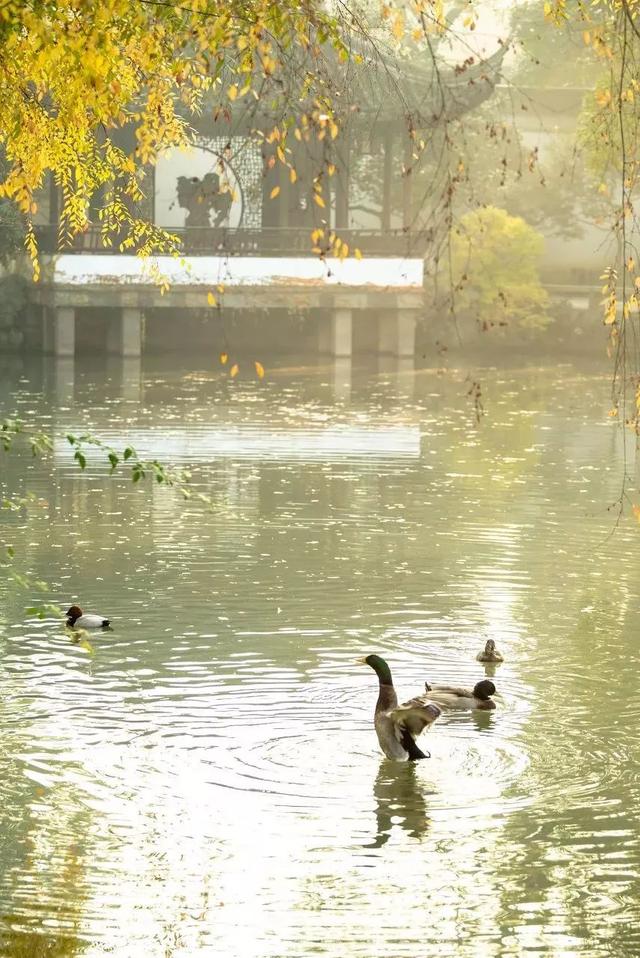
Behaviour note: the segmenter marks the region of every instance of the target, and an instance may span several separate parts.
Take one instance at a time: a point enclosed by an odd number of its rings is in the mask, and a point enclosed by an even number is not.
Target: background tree
[[[542,329],[550,322],[547,315],[548,297],[540,282],[539,263],[543,249],[543,237],[521,218],[511,216],[504,210],[489,206],[465,213],[453,233],[451,244],[451,275],[454,286],[456,309],[475,316],[482,329],[513,324],[522,329]]]

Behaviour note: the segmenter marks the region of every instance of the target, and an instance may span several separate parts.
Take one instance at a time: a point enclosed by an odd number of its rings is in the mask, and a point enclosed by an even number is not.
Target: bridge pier
[[[50,353],[59,358],[67,358],[75,356],[76,334],[76,307],[56,305],[43,308],[43,329],[42,334],[43,352]],[[112,319],[108,327],[107,340],[107,353],[130,358],[140,358],[142,350],[143,327],[142,310],[123,306]]]
[[[338,308],[327,312],[320,318],[319,329],[319,348],[321,353],[327,353],[336,357],[352,357],[352,310],[347,308]]]
[[[399,308],[389,313],[379,314],[378,323],[378,353],[383,354],[390,354],[397,357],[413,358],[415,353],[415,336],[416,314],[413,310]]]
[[[141,357],[143,330],[142,312],[139,308],[123,307],[112,319],[109,325],[107,337],[107,352],[124,357],[136,358]]]
[[[50,308],[45,306],[43,310],[42,323],[42,332],[43,352],[52,354],[60,358],[74,357],[75,352],[75,308],[67,306],[63,307],[59,306]]]

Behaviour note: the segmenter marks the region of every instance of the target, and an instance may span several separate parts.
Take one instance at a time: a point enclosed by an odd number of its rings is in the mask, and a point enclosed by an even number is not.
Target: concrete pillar
[[[334,309],[320,319],[319,342],[320,351],[338,357],[352,357],[352,316],[351,309]]]
[[[107,340],[107,352],[125,357],[137,357],[141,356],[142,340],[142,315],[140,310],[136,308],[125,307],[112,319],[108,329]]]
[[[57,306],[53,312],[53,328],[52,347],[54,355],[58,357],[73,357],[75,353],[75,309],[72,307],[63,307]]]
[[[379,316],[379,328],[378,351],[382,353],[387,353],[401,357],[413,357],[415,353],[415,311],[399,309],[390,313]]]

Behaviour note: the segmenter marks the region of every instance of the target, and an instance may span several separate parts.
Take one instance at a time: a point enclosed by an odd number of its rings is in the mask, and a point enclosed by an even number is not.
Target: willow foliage
[[[105,242],[124,228],[128,245],[146,253],[172,247],[172,239],[135,213],[143,197],[143,171],[166,148],[187,146],[191,138],[189,115],[200,112],[207,101],[227,105],[239,98],[260,99],[265,81],[279,80],[292,48],[306,50],[312,59],[321,57],[325,46],[341,59],[348,57],[338,18],[328,14],[321,0],[223,0],[29,0],[0,0],[0,140],[9,166],[0,187],[0,195],[16,202],[28,225],[27,243],[37,272],[37,253],[31,219],[37,211],[37,192],[50,172],[62,191],[61,240],[68,240],[88,227],[88,206],[92,196],[101,195],[100,217]],[[329,107],[309,74],[297,78],[300,90],[326,112]],[[119,147],[116,131],[127,128],[135,134],[135,150]]]

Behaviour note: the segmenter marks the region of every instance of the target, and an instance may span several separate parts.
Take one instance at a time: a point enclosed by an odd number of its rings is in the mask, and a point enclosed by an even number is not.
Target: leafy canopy
[[[466,213],[451,238],[451,263],[453,279],[459,291],[455,304],[462,310],[474,313],[483,329],[512,322],[522,328],[543,328],[549,321],[546,312],[548,296],[541,284],[538,269],[543,250],[543,237],[520,217],[511,216],[504,210],[491,206]]]
[[[258,101],[265,83],[283,75],[290,50],[301,48],[317,59],[326,43],[341,58],[347,57],[337,18],[328,14],[321,0],[215,0],[0,0],[0,140],[9,167],[0,187],[0,195],[13,200],[25,216],[28,230],[27,243],[37,272],[36,244],[31,219],[37,211],[36,193],[50,171],[62,191],[61,239],[69,239],[87,227],[89,201],[101,195],[100,221],[106,246],[114,235],[125,235],[124,247],[147,252],[164,250],[175,241],[136,214],[143,197],[143,168],[167,148],[188,146],[191,133],[187,117],[202,110],[208,95],[225,104],[245,96]],[[117,132],[127,130],[135,137],[135,149],[123,149]],[[298,77],[300,89],[313,97],[313,77]]]

